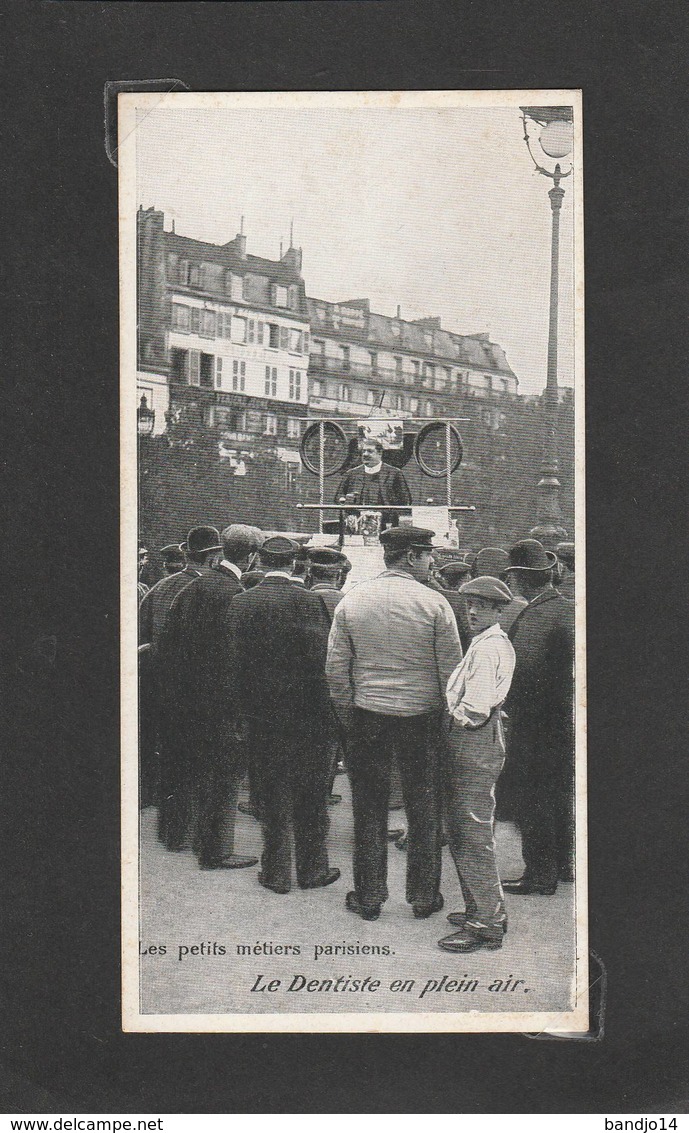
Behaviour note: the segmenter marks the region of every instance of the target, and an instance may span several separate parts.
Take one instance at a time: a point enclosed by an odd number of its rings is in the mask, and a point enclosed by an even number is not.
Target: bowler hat
[[[472,573],[475,577],[482,576],[499,577],[507,571],[510,561],[508,553],[500,548],[486,547],[479,551],[472,564]]]
[[[335,549],[325,548],[310,548],[308,551],[308,558],[311,564],[319,566],[325,566],[342,567],[348,561],[345,555]]]
[[[159,553],[163,560],[164,561],[181,561],[183,557],[182,545],[178,543],[173,543],[160,548]]]
[[[272,560],[274,562],[289,563],[297,558],[299,550],[299,544],[288,537],[276,535],[266,539],[259,550],[260,557]]]
[[[436,535],[434,531],[409,525],[404,526],[391,527],[382,532],[379,537],[382,545],[392,551],[397,551],[401,552],[408,549],[434,550],[433,537]]]
[[[557,563],[557,557],[552,551],[547,551],[539,541],[534,539],[525,539],[518,542],[510,549],[508,570],[544,571],[552,569]]]
[[[218,550],[222,550],[219,532],[215,527],[208,525],[202,525],[192,528],[189,532],[186,541],[180,545],[182,550],[186,553],[201,553]]]
[[[466,597],[475,596],[500,604],[507,604],[512,601],[513,596],[507,585],[500,579],[488,576],[480,576],[463,583],[458,592]]]
[[[228,526],[222,531],[221,538],[224,550],[230,549],[241,554],[248,554],[260,548],[264,541],[263,532],[257,527],[241,523],[235,523]]]
[[[574,571],[575,567],[575,544],[571,542],[562,542],[556,545],[555,552],[559,560],[565,564],[570,570]]]

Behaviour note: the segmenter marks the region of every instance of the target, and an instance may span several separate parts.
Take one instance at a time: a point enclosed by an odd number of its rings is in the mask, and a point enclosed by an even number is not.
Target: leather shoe
[[[468,929],[452,934],[439,940],[437,945],[444,951],[455,953],[464,953],[473,952],[481,949],[496,950],[502,948],[502,940],[481,936]]]
[[[414,917],[420,919],[424,919],[442,910],[444,904],[444,900],[442,894],[438,893],[431,904],[423,903],[415,903],[412,905]]]
[[[201,859],[199,863],[200,869],[204,870],[227,869],[238,869],[251,867],[258,864],[258,858],[231,854],[217,861],[205,859]]]
[[[334,793],[329,795],[328,801],[328,805],[332,806],[336,805],[342,801],[342,795]]]
[[[404,830],[400,828],[396,829],[388,829],[387,834],[387,840],[391,842],[396,842],[402,838],[405,834]]]
[[[307,883],[299,885],[303,889],[313,889],[327,886],[337,881],[341,876],[339,868],[333,867],[328,870],[323,876]]]
[[[524,878],[512,880],[506,880],[502,882],[502,887],[504,892],[516,895],[553,895],[556,891],[557,883],[547,885]]]
[[[450,924],[462,929],[466,927],[467,917],[467,912],[457,912],[455,913],[451,913],[447,915],[447,919]],[[506,934],[507,930],[507,921],[505,920],[502,925],[503,934]]]
[[[290,892],[291,887],[290,885],[282,886],[274,885],[265,880],[263,873],[258,873],[258,882],[265,888],[270,890],[278,894],[286,894]]]
[[[380,915],[381,909],[381,904],[371,905],[363,905],[354,891],[347,892],[345,904],[348,910],[357,914],[367,921],[377,920]]]

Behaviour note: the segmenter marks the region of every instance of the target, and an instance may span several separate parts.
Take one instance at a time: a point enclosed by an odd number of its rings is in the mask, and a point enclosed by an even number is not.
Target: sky
[[[440,316],[444,328],[463,334],[486,332],[503,348],[525,394],[541,392],[546,380],[551,229],[550,182],[535,171],[524,142],[518,108],[347,108],[287,109],[154,109],[141,112],[136,134],[138,204],[163,210],[167,229],[174,220],[177,233],[213,243],[225,243],[238,233],[243,215],[248,253],[274,259],[289,246],[290,222],[294,223],[294,245],[303,249],[302,271],[308,295],[330,301],[368,297],[375,312],[394,316],[399,303],[403,319]],[[569,177],[561,214],[558,382],[573,386],[573,194]]]

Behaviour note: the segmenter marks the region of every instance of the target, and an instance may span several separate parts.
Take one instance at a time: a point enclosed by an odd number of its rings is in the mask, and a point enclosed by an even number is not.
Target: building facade
[[[302,251],[291,247],[275,261],[247,254],[247,237],[241,232],[222,246],[198,241],[165,229],[163,213],[153,208],[138,212],[138,388],[156,414],[153,440],[161,443],[155,462],[160,474],[147,476],[147,507],[175,510],[177,528],[200,520],[252,519],[264,527],[308,531],[313,519],[296,505],[318,502],[318,480],[302,467],[298,450],[307,417],[400,419],[412,432],[419,419],[460,418],[465,457],[452,482],[454,504],[476,504],[481,511],[465,540],[504,540],[524,530],[522,518],[531,509],[539,458],[541,401],[518,396],[518,381],[502,349],[485,334],[463,335],[444,329],[438,317],[410,320],[374,313],[367,298],[333,302],[307,297],[302,272]],[[412,459],[404,468],[415,502],[444,502],[445,485],[425,477]],[[154,521],[149,540],[154,543],[163,519]],[[160,537],[170,542],[177,532],[161,531]]]

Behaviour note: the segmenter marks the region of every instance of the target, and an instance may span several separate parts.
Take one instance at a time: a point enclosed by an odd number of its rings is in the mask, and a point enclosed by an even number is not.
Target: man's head
[[[208,525],[199,525],[190,530],[186,541],[181,544],[181,548],[189,561],[197,565],[204,564],[215,555],[222,550],[222,546],[219,533],[215,527]]]
[[[268,571],[279,570],[289,574],[293,573],[294,568],[299,549],[299,544],[284,536],[270,536],[262,545],[259,550],[259,560],[261,567]]]
[[[557,563],[557,557],[552,551],[547,551],[539,541],[534,539],[525,539],[516,543],[509,551],[509,563],[507,571],[507,578],[510,586],[516,594],[530,600],[543,590],[552,585],[552,572]]]
[[[468,619],[471,631],[474,636],[483,632],[491,626],[498,623],[501,611],[505,605],[512,601],[513,596],[507,585],[501,580],[495,577],[485,576],[480,576],[463,583],[458,590],[466,599]]]
[[[434,547],[432,542],[435,532],[411,526],[391,527],[380,534],[380,541],[384,548],[384,559],[386,567],[405,571],[418,581],[424,583],[428,581]]]
[[[181,544],[172,543],[161,548],[159,552],[163,563],[163,567],[167,575],[171,575],[179,572],[183,570],[185,566],[185,556],[182,550]]]
[[[504,579],[510,562],[508,553],[500,548],[487,547],[480,550],[473,560],[471,571],[473,577],[487,576]]]
[[[458,590],[464,581],[466,581],[471,569],[468,563],[458,560],[451,560],[438,568],[436,571],[437,578],[443,588],[451,590]]]
[[[309,573],[312,582],[329,582],[334,588],[338,587],[344,566],[348,561],[345,555],[338,551],[330,548],[313,548],[308,551]]]
[[[575,544],[571,542],[563,542],[556,545],[555,551],[561,567],[564,567],[564,574],[570,573],[575,574]]]
[[[383,461],[383,445],[378,439],[366,438],[361,445],[361,454],[363,463],[367,467],[374,467]]]
[[[223,530],[221,537],[224,558],[238,567],[242,571],[248,570],[250,562],[262,545],[264,541],[263,533],[256,527],[243,524],[231,524]]]

